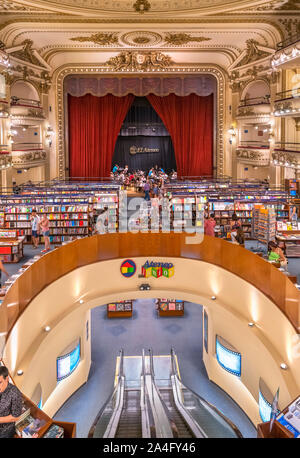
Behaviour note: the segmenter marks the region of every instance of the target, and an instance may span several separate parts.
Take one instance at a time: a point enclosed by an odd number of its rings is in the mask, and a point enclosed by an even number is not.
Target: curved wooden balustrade
[[[152,233],[148,234],[117,233],[113,234],[98,235],[77,240],[54,250],[40,259],[25,271],[12,286],[6,295],[0,309],[0,333],[9,333],[20,315],[35,296],[49,284],[78,267],[101,261],[119,258],[150,257],[179,257],[199,260],[213,264],[225,269],[252,284],[273,301],[276,305],[287,317],[298,333],[300,329],[300,293],[291,281],[275,267],[258,256],[245,249],[217,238],[206,236],[201,244],[186,244],[186,238],[193,239],[185,233],[156,234]]]

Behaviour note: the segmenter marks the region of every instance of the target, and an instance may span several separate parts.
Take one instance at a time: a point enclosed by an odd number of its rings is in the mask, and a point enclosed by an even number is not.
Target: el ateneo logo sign
[[[174,274],[174,265],[171,263],[155,262],[151,261],[151,262],[147,260],[145,264],[141,267],[141,273],[138,277],[148,278],[152,276],[156,278],[162,277],[171,278]],[[136,266],[134,260],[127,259],[121,263],[120,270],[122,275],[127,278],[131,278],[135,274],[136,270]]]
[[[144,153],[159,153],[159,148],[152,148],[142,147],[138,147],[134,145],[132,146],[131,146],[129,151],[131,155],[139,154]]]
[[[174,274],[174,265],[171,263],[166,263],[152,262],[146,261],[146,262],[142,267],[142,272],[140,276],[147,278],[151,276],[158,278],[162,276],[169,278],[173,276]]]

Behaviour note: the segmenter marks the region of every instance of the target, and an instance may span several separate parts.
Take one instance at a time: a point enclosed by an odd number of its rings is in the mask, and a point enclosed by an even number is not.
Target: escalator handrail
[[[150,374],[151,378],[151,396],[153,405],[155,410],[156,410],[154,395],[154,389],[159,399],[160,404],[162,407],[168,421],[169,425],[170,428],[172,432],[172,436],[174,436],[174,427],[172,424],[173,422],[170,413],[161,396],[161,394],[159,390],[156,385],[154,375],[153,353],[152,349],[149,349]],[[150,394],[148,391],[148,393],[150,399]]]
[[[175,362],[175,352],[173,348],[171,348],[172,370],[172,372],[174,368],[174,372],[171,374],[175,376],[176,383],[180,384],[181,386],[182,387],[191,393],[202,403],[206,406],[210,408],[218,415],[229,425],[236,435],[237,437],[241,438],[243,437],[241,433],[234,423],[229,419],[215,406],[208,401],[203,398],[191,389],[184,384],[180,379],[177,366]]]
[[[179,394],[180,390],[180,386],[177,382],[177,378],[175,374],[171,376],[172,384],[172,389],[175,405],[181,416],[192,433],[196,438],[207,438],[207,435],[202,428],[183,403],[181,399]]]
[[[148,393],[146,386],[145,375],[146,375],[145,360],[145,352],[143,348],[142,353],[142,361],[141,384],[141,404],[142,426],[142,436],[148,438],[155,437],[155,424]]]
[[[117,392],[120,388],[122,378],[120,374],[120,369],[119,371],[117,384],[114,387],[103,406],[102,407],[97,415],[89,432],[88,437],[92,439],[94,432],[96,426],[100,420],[108,405],[111,401]],[[124,352],[122,348],[119,353],[120,361],[119,368],[122,367],[122,372],[123,370],[123,366]],[[107,430],[106,430],[104,434],[105,434]]]

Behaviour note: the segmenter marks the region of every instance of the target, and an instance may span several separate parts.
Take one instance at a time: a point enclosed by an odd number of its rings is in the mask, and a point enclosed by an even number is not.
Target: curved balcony
[[[11,96],[10,112],[13,117],[28,117],[40,119],[45,119],[45,114],[43,108],[40,103],[40,102],[35,100],[15,97],[16,96]]]
[[[22,169],[23,168],[38,167],[36,166],[44,165],[46,160],[46,151],[42,148],[34,148],[27,147],[26,149],[22,149],[17,145],[14,144],[12,155],[12,160],[14,168]],[[42,144],[37,144],[40,145]]]
[[[114,300],[133,298],[178,297],[204,306],[208,312],[209,326],[209,343],[208,352],[203,352],[203,359],[210,379],[223,388],[245,411],[255,424],[260,423],[257,393],[259,380],[262,376],[269,386],[280,386],[281,402],[285,406],[299,394],[300,369],[298,360],[292,354],[293,337],[300,331],[300,293],[287,276],[263,259],[243,248],[220,239],[204,236],[202,243],[188,243],[187,239],[193,240],[193,236],[185,234],[136,234],[126,233],[98,235],[74,241],[52,251],[39,259],[20,276],[8,290],[0,307],[0,332],[4,341],[4,360],[14,376],[21,367],[24,375],[17,377],[19,387],[26,395],[31,396],[37,383],[40,383],[45,396],[44,411],[51,416],[87,379],[90,366],[90,351],[86,336],[86,324],[89,310]],[[82,340],[83,350],[80,364],[67,383],[56,384],[55,362],[60,350],[67,347],[71,340],[79,336]],[[215,358],[214,335],[221,335],[240,351],[243,359],[243,373],[241,378],[234,378],[220,367]],[[140,291],[139,286],[144,280],[137,277],[147,259],[157,262],[171,262],[174,266],[174,274],[169,278],[146,278],[151,287],[150,291]],[[127,258],[133,259],[137,267],[137,273],[131,278],[122,277],[119,266]],[[290,369],[283,372],[279,365],[285,360]],[[51,328],[50,333],[42,331],[47,323]],[[247,323],[255,321],[255,327],[249,327]]]
[[[300,36],[299,32],[291,36],[285,40],[277,44],[277,50],[272,60],[272,64],[273,68],[295,68],[299,67],[300,59]]]
[[[242,118],[255,118],[256,120],[261,122],[260,118],[269,117],[270,113],[270,96],[266,95],[266,96],[251,98],[242,99],[237,109],[237,116],[236,114],[237,119]],[[268,122],[268,119],[264,119],[264,122]]]

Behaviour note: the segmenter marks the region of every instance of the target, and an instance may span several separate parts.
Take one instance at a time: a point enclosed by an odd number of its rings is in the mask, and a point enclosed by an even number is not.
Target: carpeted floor
[[[202,359],[202,307],[196,304],[188,303],[186,304],[184,317],[159,318],[157,314],[154,300],[138,300],[134,302],[134,316],[130,319],[107,319],[105,307],[98,307],[92,310],[92,363],[88,382],[73,395],[55,415],[55,419],[63,421],[75,421],[77,425],[77,437],[86,437],[96,415],[108,397],[113,387],[116,359],[121,348],[123,348],[126,355],[141,355],[143,349],[152,348],[155,355],[168,355],[172,346],[173,346],[177,354],[182,381],[191,389],[219,408],[229,419],[235,423],[245,437],[256,437],[256,430],[250,421],[243,412],[228,395],[217,386],[208,380],[205,368]]]

